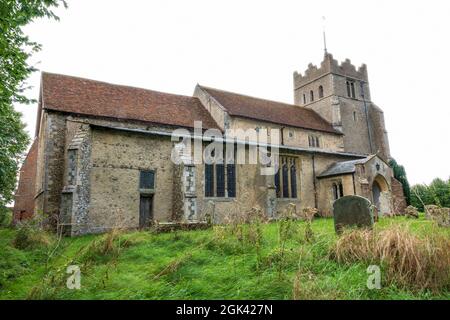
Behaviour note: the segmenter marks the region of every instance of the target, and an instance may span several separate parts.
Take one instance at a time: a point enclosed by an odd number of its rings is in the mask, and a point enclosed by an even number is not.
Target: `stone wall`
[[[52,227],[56,227],[56,222],[58,218],[60,210],[61,194],[63,186],[64,168],[65,140],[66,128],[65,123],[66,117],[59,113],[46,111],[41,118],[39,136],[39,140],[38,165],[36,183],[37,194],[35,204],[35,211],[43,213],[49,217]]]
[[[92,229],[100,231],[111,228],[118,227],[134,228],[139,226],[139,205],[140,201],[139,178],[141,170],[155,170],[155,193],[153,197],[153,218],[158,221],[170,221],[172,216],[174,165],[171,159],[172,142],[166,137],[149,136],[144,134],[120,132],[113,130],[93,128],[92,133],[92,167],[90,176],[91,194],[89,213],[89,223]]]
[[[343,150],[343,137],[342,135],[299,128],[283,126],[271,123],[236,117],[232,117],[230,128],[235,130],[240,129],[245,130],[258,128],[267,130],[268,134],[270,134],[270,130],[275,129],[279,130],[281,136],[281,131],[283,136],[284,137],[280,138],[285,146],[297,147],[301,148],[312,149],[309,145],[308,135],[313,135],[318,137],[320,142],[320,149],[325,151],[342,152]],[[251,136],[249,141],[255,141]],[[272,143],[276,143],[281,144],[281,141],[277,142],[271,142]]]

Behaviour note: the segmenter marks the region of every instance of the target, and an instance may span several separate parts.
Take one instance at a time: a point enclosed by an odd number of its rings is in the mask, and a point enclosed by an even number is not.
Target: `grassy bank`
[[[229,226],[200,231],[183,231],[164,234],[155,234],[148,232],[113,233],[105,235],[58,239],[52,238],[34,246],[18,249],[13,244],[18,231],[10,229],[0,229],[0,299],[294,299],[450,299],[450,288],[445,285],[437,289],[423,289],[386,279],[383,275],[384,270],[390,266],[382,266],[382,286],[381,290],[369,290],[366,285],[368,275],[366,271],[370,261],[343,262],[331,256],[337,242],[332,219],[318,219],[312,222],[312,237],[306,237],[307,226],[306,222],[291,222]],[[376,231],[387,230],[393,226],[405,226],[414,237],[422,238],[431,234],[450,239],[450,230],[439,228],[422,217],[416,221],[400,218],[382,219],[376,226]],[[75,264],[81,267],[81,290],[70,290],[66,288],[66,266]]]

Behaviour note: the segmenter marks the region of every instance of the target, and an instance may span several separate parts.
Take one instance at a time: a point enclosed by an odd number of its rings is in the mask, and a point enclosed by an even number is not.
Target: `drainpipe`
[[[353,171],[352,176],[353,187],[354,195],[356,195],[356,191],[355,180],[355,174]]]
[[[364,81],[360,81],[361,95],[361,96],[363,100],[364,107],[366,119],[366,121],[368,133],[369,142],[370,154],[373,154],[373,149],[372,134],[371,134],[369,118],[368,109],[365,97],[364,90]]]

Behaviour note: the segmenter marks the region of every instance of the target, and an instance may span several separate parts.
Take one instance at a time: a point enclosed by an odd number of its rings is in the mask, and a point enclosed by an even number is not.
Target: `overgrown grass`
[[[309,224],[288,219],[281,222],[267,224],[260,220],[244,225],[216,226],[210,230],[182,231],[164,234],[153,234],[149,232],[113,232],[105,235],[63,238],[55,250],[56,241],[20,249],[13,246],[18,230],[0,229],[0,299],[330,299],[450,299],[449,288],[444,286],[418,287],[406,282],[390,281],[391,273],[402,275],[402,269],[389,270],[389,266],[373,257],[355,258],[350,254],[348,259],[339,259],[330,255],[339,243],[334,231],[332,219],[318,219]],[[421,243],[432,234],[441,239],[432,246],[442,246],[450,240],[450,230],[436,227],[433,223],[424,219],[414,220],[399,217],[388,219],[381,219],[373,231],[378,234],[408,228],[407,235],[397,231],[398,243],[408,243],[408,248],[412,248],[411,239],[417,239]],[[382,263],[382,288],[378,290],[369,290],[366,285],[368,274],[367,267],[375,262]],[[66,288],[66,267],[74,264],[81,267],[81,290],[70,290]],[[404,251],[406,260],[411,258],[409,249]],[[441,267],[448,271],[449,267],[444,261]],[[447,280],[442,278],[437,283],[443,283]]]

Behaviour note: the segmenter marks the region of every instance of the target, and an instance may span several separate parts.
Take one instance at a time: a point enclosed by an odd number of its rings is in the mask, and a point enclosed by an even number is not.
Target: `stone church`
[[[286,104],[197,85],[192,96],[182,96],[52,73],[42,72],[35,139],[23,164],[15,200],[14,218],[16,222],[40,212],[53,218],[70,235],[104,232],[114,227],[143,228],[153,222],[203,222],[207,211],[215,223],[225,222],[230,214],[247,211],[258,205],[268,217],[275,218],[289,203],[294,203],[298,210],[308,207],[318,208],[320,216],[331,216],[333,202],[344,195],[360,195],[369,199],[377,207],[379,215],[390,215],[400,212],[405,204],[401,187],[388,164],[390,153],[383,112],[371,99],[366,65],[356,68],[349,60],[339,63],[327,52],[320,66],[309,65],[303,74],[293,72],[294,104]],[[179,163],[172,161],[173,151],[180,142],[173,139],[174,130],[193,132],[195,122],[203,124],[201,133],[183,138],[200,141],[200,148],[207,148],[208,140],[203,133],[213,129],[226,135],[229,129],[264,131],[279,130],[279,140],[268,143],[266,147],[279,149],[277,172],[272,175],[261,175],[262,163],[242,164],[233,162],[197,163],[189,161],[193,154],[184,154],[189,160]],[[248,152],[252,146],[259,143],[250,136],[243,140],[233,140]]]

